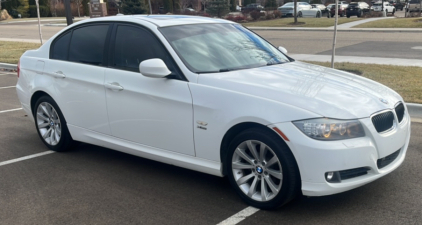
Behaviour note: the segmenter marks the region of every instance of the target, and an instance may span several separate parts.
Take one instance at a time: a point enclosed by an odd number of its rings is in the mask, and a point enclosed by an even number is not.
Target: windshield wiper
[[[232,70],[225,68],[227,69],[220,69],[219,72],[227,72]]]
[[[268,61],[267,66],[279,64],[283,64],[285,62],[269,62]]]

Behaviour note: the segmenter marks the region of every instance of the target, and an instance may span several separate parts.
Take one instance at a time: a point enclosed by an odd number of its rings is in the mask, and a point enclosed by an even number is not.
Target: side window
[[[74,30],[73,33],[70,44],[69,53],[69,61],[77,62],[96,65],[103,65],[104,47],[108,31],[109,25],[93,25],[79,28]]]
[[[63,35],[62,35],[56,39],[51,47],[50,58],[53,59],[63,60],[67,60],[69,44],[71,36],[71,31]]]
[[[113,67],[138,72],[140,63],[145,60],[155,58],[159,58],[163,60],[171,72],[175,72],[174,64],[170,56],[157,38],[149,32],[143,29],[132,26],[120,25],[117,28],[115,41]]]

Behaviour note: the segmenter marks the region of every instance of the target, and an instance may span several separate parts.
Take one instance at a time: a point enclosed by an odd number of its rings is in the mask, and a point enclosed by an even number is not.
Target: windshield
[[[234,70],[258,67],[289,62],[289,59],[278,50],[266,41],[242,26],[237,24],[196,24],[194,25],[185,25],[160,28],[161,33],[163,34],[185,64],[192,72],[201,73],[224,72]]]
[[[357,3],[350,3],[350,6],[357,6],[359,4]]]

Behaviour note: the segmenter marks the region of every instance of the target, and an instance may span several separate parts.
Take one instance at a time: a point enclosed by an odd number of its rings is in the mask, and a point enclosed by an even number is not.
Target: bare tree
[[[188,9],[188,6],[193,2],[190,0],[179,0],[178,3],[181,10],[182,11],[184,11],[187,7]]]
[[[294,0],[294,22],[296,25],[298,21],[297,20],[297,0]]]
[[[204,12],[206,12],[206,4],[210,1],[208,0],[200,0],[202,4],[204,7]]]

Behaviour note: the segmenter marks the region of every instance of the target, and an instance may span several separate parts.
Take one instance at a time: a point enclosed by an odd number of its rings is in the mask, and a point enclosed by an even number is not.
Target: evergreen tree
[[[167,12],[173,13],[173,0],[163,0],[164,8],[166,11],[167,9]]]
[[[4,1],[3,6],[8,12],[12,17],[18,17],[18,14],[21,14],[21,17],[28,17],[29,15],[29,0],[9,0],[5,2]]]
[[[125,15],[138,14],[145,14],[147,11],[147,7],[144,2],[144,0],[123,0],[122,3],[122,10]]]
[[[235,12],[236,10],[236,0],[230,0],[230,11]]]
[[[90,16],[89,9],[89,5],[87,4],[91,1],[87,0],[82,0],[81,3],[83,10],[85,16]]]
[[[267,0],[265,6],[265,8],[270,8],[272,9],[277,7],[277,5],[276,0]]]
[[[213,1],[209,1],[207,7],[207,13],[211,14],[210,15],[219,17],[219,18],[226,15],[229,11],[229,5],[227,1],[228,0],[211,0]]]

